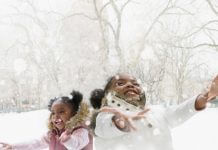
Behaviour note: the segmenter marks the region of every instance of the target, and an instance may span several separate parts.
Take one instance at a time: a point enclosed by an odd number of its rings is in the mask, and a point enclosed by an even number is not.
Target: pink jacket
[[[68,139],[63,142],[62,141],[58,135],[54,132],[49,132],[39,140],[30,141],[25,143],[16,144],[12,145],[12,149],[15,150],[41,150],[49,147],[49,150],[92,150],[93,145],[93,141],[92,137],[87,129],[82,127],[78,127],[80,128],[76,128],[67,138]]]

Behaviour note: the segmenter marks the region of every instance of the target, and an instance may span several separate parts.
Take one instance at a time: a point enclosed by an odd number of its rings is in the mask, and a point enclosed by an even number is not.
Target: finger
[[[218,77],[217,75],[215,79],[214,77],[214,80],[211,82],[215,85],[217,85],[218,83]]]
[[[4,150],[11,150],[12,149],[11,145],[4,143],[1,142],[0,144],[2,145],[3,149]]]
[[[218,74],[214,79],[214,81],[218,81]]]
[[[9,144],[4,143],[0,143],[3,147],[5,147]]]
[[[103,109],[101,109],[100,112],[104,112],[116,114],[120,114],[119,113],[117,110],[113,109],[109,108],[111,109],[105,108]]]
[[[69,129],[67,129],[63,132],[67,135],[70,135],[72,131]]]
[[[216,98],[216,95],[211,96],[213,95],[211,95],[207,100],[208,101],[210,101]]]
[[[59,138],[60,142],[65,142],[70,139],[71,135],[66,134],[62,134]]]
[[[216,76],[213,80],[210,87],[208,96],[210,99],[210,101],[213,97],[214,99],[214,96],[218,96],[218,76]]]
[[[218,96],[218,84],[216,85],[212,85],[210,90],[208,94],[208,97],[211,98]]]
[[[133,125],[133,121],[130,119],[127,120],[128,125],[132,131],[136,131],[138,129]]]
[[[112,108],[108,107],[104,107],[99,110],[101,111],[110,110]]]
[[[118,110],[113,108],[105,108],[100,111],[102,112],[107,112],[114,113],[114,114],[124,118],[127,119],[131,116],[126,115]]]
[[[103,107],[105,108],[100,109],[100,112],[105,112],[118,113],[119,111],[117,109],[108,107]]]
[[[3,150],[12,150],[12,148],[8,146],[4,147],[3,146]]]
[[[117,121],[117,125],[118,127],[123,129],[124,127],[125,129],[125,121],[123,120],[117,120],[116,123]]]
[[[131,118],[133,121],[143,119],[147,118],[143,115],[137,115]]]
[[[150,109],[147,108],[137,114],[138,115],[143,115],[149,111]]]

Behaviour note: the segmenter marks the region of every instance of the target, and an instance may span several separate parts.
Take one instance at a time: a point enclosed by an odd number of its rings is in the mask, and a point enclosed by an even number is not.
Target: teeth
[[[129,91],[126,93],[135,94],[135,92],[131,91]]]
[[[60,119],[58,119],[54,122],[57,124],[61,123],[63,121]]]

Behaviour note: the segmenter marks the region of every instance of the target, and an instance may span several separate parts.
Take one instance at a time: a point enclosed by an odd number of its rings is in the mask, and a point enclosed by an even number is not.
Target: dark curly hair
[[[112,84],[112,82],[115,77],[116,76],[111,76],[113,77],[108,78],[107,83],[104,88],[105,89],[96,89],[91,92],[91,95],[89,99],[92,107],[95,109],[100,109],[102,102],[102,100],[105,95],[110,88]]]
[[[49,112],[50,110],[51,112],[51,108],[54,102],[58,100],[62,102],[63,103],[71,105],[73,110],[77,112],[79,108],[79,106],[83,98],[83,96],[79,91],[75,91],[73,90],[70,94],[70,96],[65,96],[52,99],[50,101],[48,105]]]

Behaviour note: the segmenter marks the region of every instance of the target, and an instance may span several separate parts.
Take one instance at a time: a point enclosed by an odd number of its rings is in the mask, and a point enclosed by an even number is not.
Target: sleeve
[[[96,118],[96,121],[95,134],[100,137],[105,138],[111,138],[121,136],[125,134],[127,134],[127,133],[122,131],[118,129],[114,123],[112,122],[112,118],[114,115],[115,114],[104,112],[100,112]]]
[[[33,149],[36,150],[40,150],[44,149],[48,147],[48,138],[47,136],[43,136],[42,138],[37,140],[33,140],[26,142],[14,144],[12,144],[12,150],[29,150]]]
[[[83,128],[78,128],[80,129],[75,130],[67,141],[62,143],[67,149],[81,149],[85,147],[89,142],[89,135],[88,135],[89,133],[87,129]]]
[[[169,127],[173,128],[181,124],[190,118],[198,112],[195,108],[195,103],[197,96],[195,96],[187,100],[179,105],[175,106],[172,106],[166,109],[164,113],[164,117],[167,122]]]

